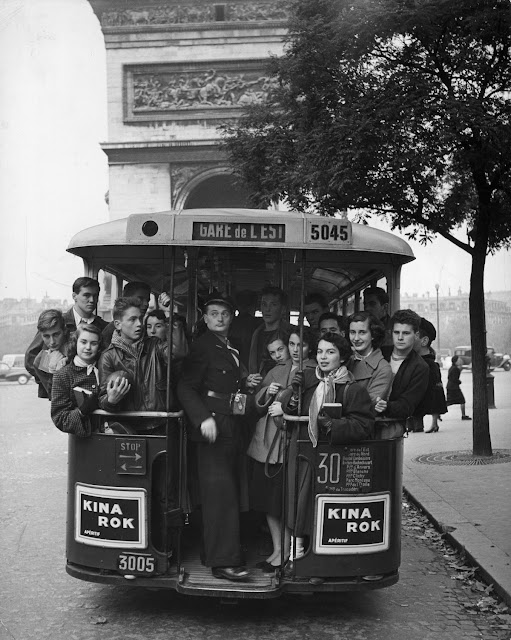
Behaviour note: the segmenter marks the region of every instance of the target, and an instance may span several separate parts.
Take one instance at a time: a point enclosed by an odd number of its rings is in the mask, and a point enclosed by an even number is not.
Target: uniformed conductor
[[[211,567],[213,576],[230,580],[241,581],[247,579],[249,572],[242,564],[240,544],[240,483],[239,479],[240,461],[244,455],[243,442],[243,420],[232,413],[232,397],[242,386],[242,373],[238,351],[230,345],[227,336],[234,314],[234,304],[228,296],[214,292],[206,301],[203,316],[207,329],[193,344],[184,364],[182,376],[178,386],[178,396],[191,425],[191,438],[198,441],[198,465],[200,496],[202,507],[204,550],[206,566]],[[249,377],[244,382],[249,386],[255,386]]]

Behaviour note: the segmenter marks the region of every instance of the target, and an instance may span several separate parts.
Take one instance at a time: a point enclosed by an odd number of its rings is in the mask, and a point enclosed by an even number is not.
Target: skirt
[[[266,476],[264,463],[253,460],[251,477],[249,487],[249,503],[251,509],[265,513],[278,518],[282,518],[282,499],[283,479],[282,464],[268,464],[268,471],[270,478]]]
[[[458,404],[465,404],[465,398],[460,388],[456,387],[457,388],[451,389],[447,388],[447,396],[446,400],[447,406]]]

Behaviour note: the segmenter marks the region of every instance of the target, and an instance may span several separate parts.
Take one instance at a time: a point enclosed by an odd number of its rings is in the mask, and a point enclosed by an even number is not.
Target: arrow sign
[[[121,454],[120,453],[119,458],[127,458],[134,459],[135,463],[143,457],[137,453],[133,454],[135,455],[125,455]]]
[[[115,467],[116,474],[146,475],[147,471],[146,466],[147,452],[147,441],[141,438],[123,437],[116,438],[115,447],[116,454]]]

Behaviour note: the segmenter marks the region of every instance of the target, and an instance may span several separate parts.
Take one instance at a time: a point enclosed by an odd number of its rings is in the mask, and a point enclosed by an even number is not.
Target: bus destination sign
[[[193,222],[192,240],[200,240],[223,241],[230,242],[234,241],[249,242],[259,241],[268,242],[285,242],[286,236],[285,224],[214,222]]]

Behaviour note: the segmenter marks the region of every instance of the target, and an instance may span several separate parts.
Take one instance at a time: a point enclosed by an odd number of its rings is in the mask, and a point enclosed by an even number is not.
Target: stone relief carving
[[[233,74],[232,72],[211,69],[202,73],[198,71],[183,72],[151,73],[133,73],[133,96],[132,109],[133,115],[154,111],[165,111],[222,107],[242,107],[265,100],[276,81],[274,78],[262,75],[260,71],[252,71]]]
[[[250,2],[242,4],[231,3],[204,5],[165,5],[136,9],[130,9],[102,12],[100,21],[103,27],[185,24],[190,23],[225,22],[256,21],[274,21],[287,20],[290,14],[288,9],[277,2]]]
[[[174,207],[178,196],[185,185],[196,176],[203,172],[207,167],[207,165],[201,164],[186,164],[188,165],[177,166],[173,166],[170,171],[171,183],[171,193],[172,207]]]
[[[243,4],[225,4],[226,21],[284,21],[289,19],[290,15],[290,11],[284,6],[274,3],[247,3]]]

